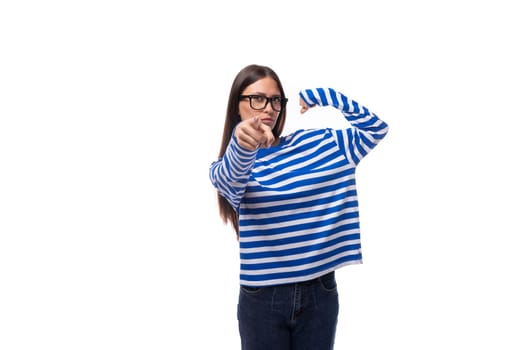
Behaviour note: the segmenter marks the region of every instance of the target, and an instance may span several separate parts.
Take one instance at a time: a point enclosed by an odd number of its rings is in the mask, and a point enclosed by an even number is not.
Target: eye
[[[280,104],[282,100],[283,99],[279,96],[276,96],[271,98],[272,103]]]
[[[253,95],[255,96],[252,96],[252,99],[255,101],[253,102],[260,103],[264,103],[266,99],[264,96],[257,95]]]

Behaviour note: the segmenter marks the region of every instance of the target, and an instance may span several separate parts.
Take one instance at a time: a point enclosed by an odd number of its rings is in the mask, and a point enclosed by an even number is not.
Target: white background
[[[341,304],[336,349],[525,349],[523,157],[524,82],[523,15],[519,1],[303,1],[291,4],[284,1],[2,1],[0,9],[0,349],[239,349],[236,314],[238,286],[238,253],[233,231],[219,220],[215,195],[208,178],[208,167],[218,154],[229,90],[235,74],[248,63],[270,65],[280,75],[290,100],[287,132],[299,127],[340,125],[340,117],[323,108],[300,117],[296,92],[305,87],[332,86],[371,109],[390,125],[390,133],[358,167],[357,178],[361,213],[364,265],[346,267],[337,273]]]

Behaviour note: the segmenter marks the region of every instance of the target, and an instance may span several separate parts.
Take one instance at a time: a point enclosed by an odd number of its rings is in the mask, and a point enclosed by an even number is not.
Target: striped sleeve
[[[235,136],[232,137],[224,155],[216,161],[211,164],[209,172],[210,179],[213,185],[217,190],[232,206],[237,212],[242,196],[244,195],[251,171],[255,162],[257,151],[251,151],[240,146]]]
[[[344,130],[335,130],[334,135],[339,145],[345,153],[349,161],[355,165],[366,155],[384,138],[388,131],[388,125],[365,107],[360,105],[355,101],[348,98],[343,94],[331,88],[317,88],[315,89],[305,89],[300,91],[299,96],[311,107],[316,105],[323,106],[331,106],[341,111],[344,117],[351,123],[351,127]]]

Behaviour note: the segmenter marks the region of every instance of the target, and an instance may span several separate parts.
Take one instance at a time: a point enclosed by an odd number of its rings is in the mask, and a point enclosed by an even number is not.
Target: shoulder
[[[308,139],[320,139],[332,136],[333,130],[329,128],[313,128],[311,129],[301,129],[297,130],[290,134],[281,138],[280,144],[283,146],[290,146],[295,144],[300,143]]]

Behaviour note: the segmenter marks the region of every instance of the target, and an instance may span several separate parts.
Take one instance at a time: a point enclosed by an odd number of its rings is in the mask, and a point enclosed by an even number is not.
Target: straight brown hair
[[[219,153],[219,158],[223,157],[231,138],[235,127],[241,120],[239,113],[239,108],[240,96],[246,87],[263,78],[268,77],[275,80],[280,91],[281,97],[286,98],[284,90],[280,80],[274,70],[266,66],[260,65],[252,64],[243,68],[235,77],[231,87],[227,106],[221,147]],[[218,192],[218,198],[219,212],[222,219],[225,224],[230,223],[235,230],[237,237],[239,236],[238,215],[238,208],[233,208],[229,202]],[[284,128],[286,117],[286,105],[285,103],[280,112],[277,120],[272,132],[275,138],[279,138]]]

